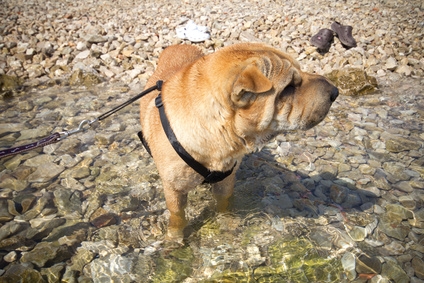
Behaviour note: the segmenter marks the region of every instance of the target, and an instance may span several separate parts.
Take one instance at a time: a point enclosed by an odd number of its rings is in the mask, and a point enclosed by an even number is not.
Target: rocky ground
[[[238,173],[235,194],[229,214],[215,214],[208,186],[200,187],[190,194],[187,212],[190,222],[187,240],[184,247],[169,247],[163,241],[168,216],[159,178],[153,162],[135,135],[139,130],[138,107],[134,104],[93,128],[46,147],[0,160],[0,282],[400,282],[424,282],[424,138],[423,53],[424,1],[322,1],[194,1],[104,1],[2,1],[0,6],[0,89],[0,149],[32,142],[53,132],[76,128],[82,119],[91,119],[121,103],[139,92],[154,69],[160,52],[171,44],[185,42],[176,37],[175,29],[190,19],[209,28],[212,39],[197,44],[207,52],[241,41],[261,41],[287,52],[299,60],[304,70],[326,75],[335,69],[343,95],[338,98],[326,119],[314,129],[279,136],[260,152],[247,156]],[[358,47],[346,50],[336,37],[328,53],[319,53],[308,41],[320,28],[329,28],[334,20],[351,25]],[[376,81],[380,90],[363,96],[364,86],[374,86]]]

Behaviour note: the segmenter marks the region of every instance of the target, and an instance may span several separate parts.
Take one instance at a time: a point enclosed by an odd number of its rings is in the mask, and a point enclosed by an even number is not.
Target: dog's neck
[[[246,153],[246,144],[243,138],[236,135],[232,126],[227,122],[232,120],[226,117],[232,113],[219,113],[219,111],[214,111],[210,108],[217,107],[217,101],[209,101],[209,104],[201,98],[196,99],[196,105],[192,105],[183,111],[179,111],[174,107],[174,103],[181,103],[176,99],[167,99],[165,91],[163,95],[166,112],[170,120],[171,127],[182,146],[199,162],[203,164],[209,169],[215,171],[226,171],[231,169],[237,161],[241,159]],[[197,113],[207,113],[199,119],[194,119],[191,117],[199,117]],[[193,139],[193,134],[197,137]]]
[[[176,152],[180,157],[183,160],[194,170],[198,173],[203,176],[204,180],[203,183],[216,183],[221,181],[228,177],[233,171],[237,164],[237,160],[234,164],[232,168],[226,171],[217,171],[211,170],[195,159],[191,155],[181,144],[176,137],[174,132],[171,127],[167,116],[165,110],[162,100],[161,93],[155,98],[155,104],[159,111],[160,119],[163,129],[170,143]]]

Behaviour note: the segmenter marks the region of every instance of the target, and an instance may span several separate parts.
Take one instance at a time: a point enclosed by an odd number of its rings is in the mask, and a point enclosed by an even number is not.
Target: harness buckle
[[[155,104],[157,108],[161,108],[163,105],[162,99],[161,95],[158,95],[155,99]]]

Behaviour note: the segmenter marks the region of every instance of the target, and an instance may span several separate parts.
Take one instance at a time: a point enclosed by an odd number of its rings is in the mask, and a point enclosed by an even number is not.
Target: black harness
[[[159,94],[155,100],[155,104],[159,111],[161,123],[167,137],[172,146],[178,155],[194,170],[198,173],[203,176],[204,180],[203,183],[215,183],[219,182],[223,180],[231,174],[237,163],[237,161],[234,165],[230,170],[224,172],[220,171],[211,171],[204,166],[193,158],[184,148],[177,139],[171,127],[168,119],[165,113],[164,104],[163,106],[161,94]],[[141,131],[138,134],[139,137],[144,146],[151,156],[151,151]],[[161,83],[158,90],[161,90]]]

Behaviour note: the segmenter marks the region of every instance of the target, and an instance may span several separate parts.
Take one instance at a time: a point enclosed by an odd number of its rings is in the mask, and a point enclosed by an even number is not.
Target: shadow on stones
[[[286,218],[292,219],[303,218],[312,218],[316,219],[322,216],[333,216],[339,213],[355,213],[367,211],[376,203],[378,196],[369,191],[358,188],[348,179],[339,178],[330,172],[322,172],[317,175],[311,175],[304,171],[291,171],[282,164],[275,160],[275,156],[268,149],[264,149],[260,152],[252,154],[245,157],[237,173],[234,193],[230,201],[229,213],[234,217],[241,219],[245,222],[254,215],[265,221]],[[214,202],[211,195],[208,203],[204,202],[207,196],[200,192],[203,196],[201,203],[197,203],[195,209],[200,212],[189,220],[189,224],[184,232],[189,242],[193,240],[192,235],[196,238],[196,234],[205,227],[212,218],[221,217],[214,209]],[[191,210],[191,204],[186,209]]]

